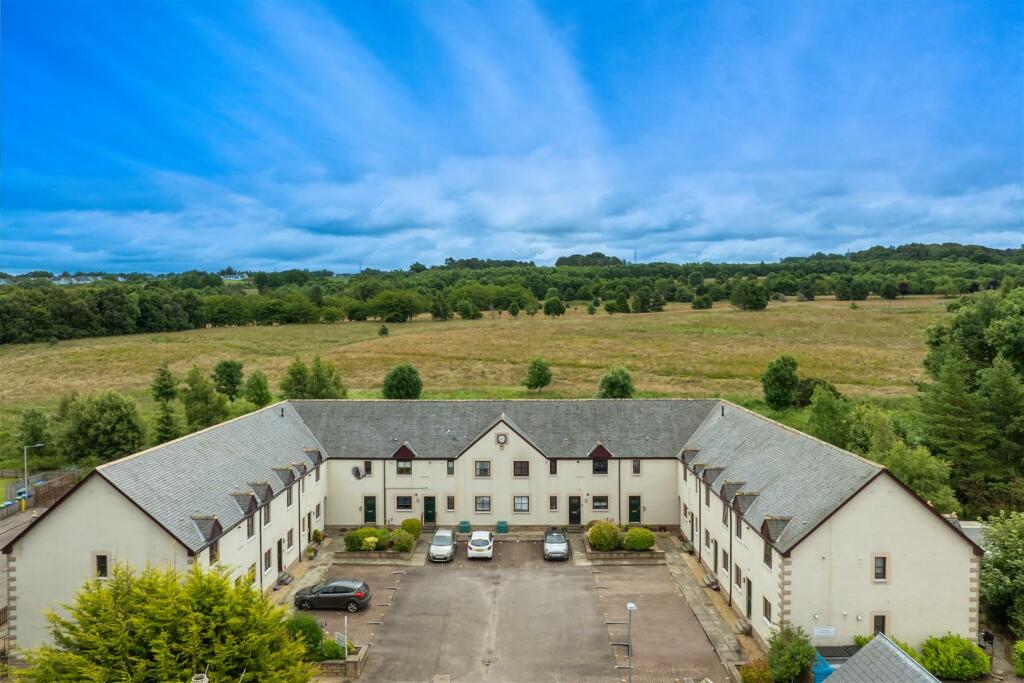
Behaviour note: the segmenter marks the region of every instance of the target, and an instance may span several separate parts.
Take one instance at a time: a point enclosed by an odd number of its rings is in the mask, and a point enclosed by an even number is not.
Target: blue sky
[[[186,269],[324,267],[339,271],[440,263],[446,256],[512,258],[549,263],[561,254],[594,250],[647,261],[751,261],[914,241],[956,241],[1011,248],[1024,244],[1024,4],[1017,2],[757,2],[421,3],[143,0],[4,0],[2,20],[2,213],[0,269],[175,271]]]

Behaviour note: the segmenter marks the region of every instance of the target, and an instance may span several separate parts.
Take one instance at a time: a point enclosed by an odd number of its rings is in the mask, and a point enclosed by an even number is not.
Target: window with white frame
[[[771,602],[766,598],[768,597],[763,597],[763,603],[762,607],[763,617],[768,623],[771,623],[772,617],[772,606]]]
[[[449,513],[455,511],[456,507],[455,496],[448,495],[446,499],[446,509]]]
[[[294,546],[294,529],[289,529],[287,533],[287,548],[290,549]]]
[[[448,460],[446,463],[446,474],[449,476],[453,476],[455,473],[455,460]]]
[[[255,515],[253,514],[247,515],[246,524],[247,539],[252,538],[255,534]]]
[[[889,580],[889,557],[886,553],[873,555],[872,567],[872,576],[875,583],[887,583]]]
[[[765,565],[769,568],[773,567],[772,566],[773,557],[772,548],[768,540],[764,538],[763,555],[763,561]]]
[[[529,496],[514,496],[513,503],[513,511],[519,513],[524,513],[529,512],[530,507],[529,502]]]
[[[264,553],[264,570],[265,572],[270,570],[272,563],[272,559],[271,550],[267,549]]]
[[[729,558],[729,553],[724,549],[721,551],[722,555],[722,566],[725,572],[725,573],[729,574],[730,563]]]
[[[740,568],[738,564],[734,565],[734,578],[737,588],[742,588],[742,573]]]
[[[286,507],[290,508],[293,504],[293,491],[291,486],[288,486],[286,490]]]
[[[270,524],[271,520],[271,505],[272,501],[268,501],[268,502],[263,508],[263,525],[266,526]]]

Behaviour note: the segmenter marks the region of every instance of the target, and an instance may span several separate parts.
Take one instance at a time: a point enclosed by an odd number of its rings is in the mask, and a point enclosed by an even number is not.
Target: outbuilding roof
[[[883,634],[877,634],[874,638],[828,677],[828,683],[939,683],[939,680],[930,673],[919,663]]]

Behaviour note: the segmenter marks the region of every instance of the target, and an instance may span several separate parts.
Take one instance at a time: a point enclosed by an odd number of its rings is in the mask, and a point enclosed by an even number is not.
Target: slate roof
[[[543,454],[556,458],[586,458],[598,440],[617,458],[650,457],[676,457],[688,439],[718,402],[713,400],[679,399],[656,400],[518,400],[390,401],[368,400],[318,401],[297,400],[290,403],[324,446],[327,458],[388,458],[406,440],[418,457],[455,458],[504,414]]]
[[[779,552],[785,552],[883,469],[853,454],[734,405],[722,403],[724,410],[712,410],[684,447],[700,449],[699,461],[721,481],[742,481],[744,493],[757,493],[743,514],[748,523],[758,530],[767,517],[790,517],[782,530],[778,521],[769,526],[780,534],[772,540]],[[740,505],[747,505],[749,497],[743,496]]]
[[[303,448],[322,448],[291,405],[283,402],[97,468],[97,473],[120,490],[191,550],[200,550],[212,540],[203,536],[210,531],[206,522],[197,523],[192,516],[215,517],[226,532],[245,519],[236,496],[241,492],[255,491],[262,503],[283,490],[285,486],[274,468],[290,470],[290,464],[307,458]]]
[[[650,457],[677,458],[683,453],[694,469],[723,484],[750,525],[759,530],[767,518],[772,541],[784,553],[883,470],[880,466],[734,405],[716,400],[661,399],[655,400],[363,401],[295,401],[280,403],[97,468],[96,473],[111,483],[193,552],[208,546],[212,526],[195,518],[212,518],[227,532],[244,520],[251,492],[260,505],[281,492],[292,479],[294,471],[324,458],[387,459],[406,441],[416,457],[455,458],[502,418],[547,457],[583,459],[601,442],[616,458]]]
[[[827,678],[828,683],[940,683],[938,679],[931,675],[928,671],[883,634],[878,634],[869,642]]]

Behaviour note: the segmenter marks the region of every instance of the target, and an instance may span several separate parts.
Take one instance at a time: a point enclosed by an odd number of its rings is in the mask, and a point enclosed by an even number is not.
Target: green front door
[[[630,524],[641,524],[641,496],[629,496],[628,507],[628,520]]]
[[[368,524],[371,525],[376,524],[376,500],[375,496],[365,496],[363,505],[364,513],[364,524]]]
[[[434,496],[424,496],[424,517],[423,522],[425,525],[434,524],[436,521],[436,505]]]

